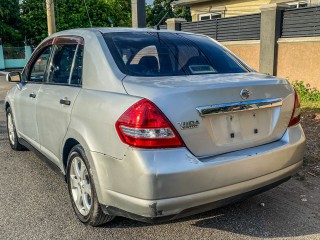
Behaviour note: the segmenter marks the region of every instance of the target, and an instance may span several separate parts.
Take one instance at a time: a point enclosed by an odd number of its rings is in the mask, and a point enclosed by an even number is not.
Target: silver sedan
[[[21,74],[17,72],[8,73],[7,80],[18,83],[8,92],[5,102],[10,146],[15,150],[29,149],[35,152],[66,179],[73,209],[81,222],[95,226],[111,221],[117,215],[148,222],[156,222],[168,220],[204,211],[221,206],[269,189],[289,179],[301,167],[306,138],[300,125],[300,104],[297,94],[286,80],[262,74],[256,72],[223,46],[206,36],[174,31],[159,31],[148,29],[101,28],[72,30],[57,33],[44,40],[36,49]]]

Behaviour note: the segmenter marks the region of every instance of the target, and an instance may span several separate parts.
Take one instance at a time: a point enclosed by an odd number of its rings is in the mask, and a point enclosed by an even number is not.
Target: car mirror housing
[[[6,75],[6,80],[9,82],[13,82],[17,83],[21,82],[21,76],[20,72],[11,72]]]

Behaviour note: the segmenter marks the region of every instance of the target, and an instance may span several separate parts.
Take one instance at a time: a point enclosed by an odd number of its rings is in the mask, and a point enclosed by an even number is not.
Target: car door
[[[72,108],[76,98],[81,88],[82,69],[83,45],[64,38],[65,39],[55,39],[50,62],[48,66],[48,75],[38,94],[37,111],[36,115],[38,127],[41,152],[58,165],[59,165],[60,154],[62,142],[66,134],[70,119]]]
[[[39,149],[39,136],[37,127],[36,114],[36,105],[38,98],[38,94],[43,82],[47,76],[47,69],[48,61],[50,57],[52,46],[46,46],[37,50],[26,67],[23,74],[23,82],[18,85],[17,90],[15,94],[14,101],[14,111],[15,119],[18,135],[28,141],[30,144]]]

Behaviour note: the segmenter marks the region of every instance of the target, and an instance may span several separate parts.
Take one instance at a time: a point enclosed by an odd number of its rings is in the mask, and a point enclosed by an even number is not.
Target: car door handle
[[[36,98],[36,94],[34,93],[30,93],[29,96],[31,98]]]
[[[70,105],[71,103],[71,101],[66,98],[62,99],[60,99],[60,104],[66,105]]]

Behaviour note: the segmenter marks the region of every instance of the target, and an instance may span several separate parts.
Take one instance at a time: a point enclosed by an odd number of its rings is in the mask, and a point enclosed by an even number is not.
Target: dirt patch
[[[301,180],[305,179],[307,175],[314,177],[320,177],[320,109],[314,108],[312,109],[303,109],[302,114],[301,123],[305,133],[306,137],[306,150],[304,158],[304,166],[301,170],[296,177]]]

